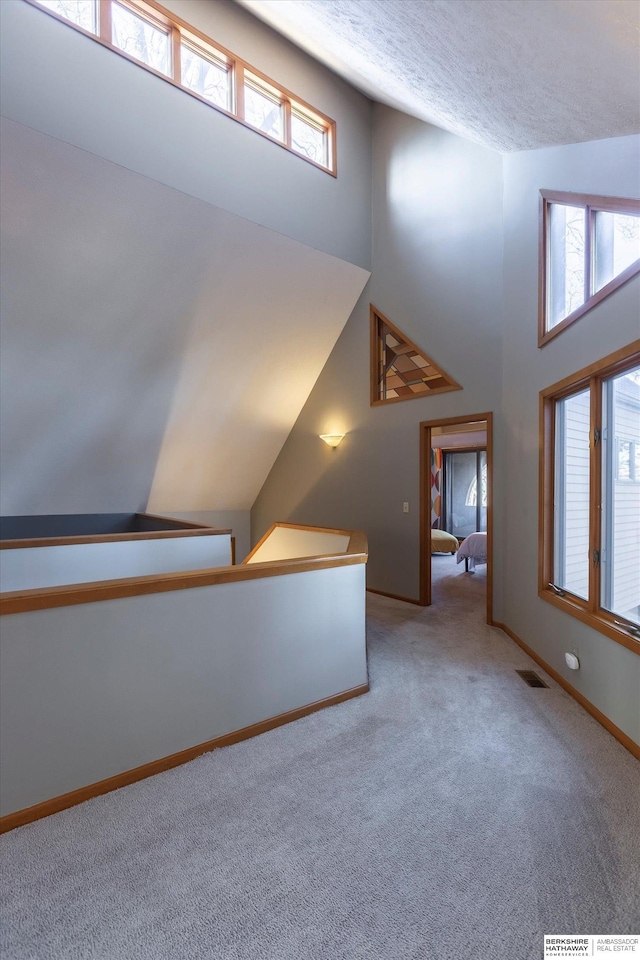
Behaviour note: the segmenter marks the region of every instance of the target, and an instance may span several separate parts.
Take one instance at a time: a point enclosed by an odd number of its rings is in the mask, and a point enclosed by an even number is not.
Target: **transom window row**
[[[287,91],[168,11],[150,0],[28,0],[120,53],[134,60],[217,109],[224,112],[330,173],[336,174],[335,143],[335,122]]]

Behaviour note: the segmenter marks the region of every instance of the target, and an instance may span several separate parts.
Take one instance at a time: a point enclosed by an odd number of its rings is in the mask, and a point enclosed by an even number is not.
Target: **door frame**
[[[426,606],[431,605],[432,601],[431,521],[431,445],[433,428],[451,426],[481,421],[486,421],[487,491],[487,573],[486,622],[492,624],[493,595],[493,412],[480,413],[420,422],[420,604]]]

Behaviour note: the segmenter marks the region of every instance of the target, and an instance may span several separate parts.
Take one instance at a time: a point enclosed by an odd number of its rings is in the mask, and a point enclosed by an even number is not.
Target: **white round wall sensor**
[[[579,658],[573,653],[565,652],[565,660],[568,667],[572,670],[578,670],[580,667]]]

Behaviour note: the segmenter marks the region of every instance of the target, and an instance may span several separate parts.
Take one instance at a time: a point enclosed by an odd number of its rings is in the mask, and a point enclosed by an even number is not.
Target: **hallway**
[[[0,844],[4,864],[2,954],[5,960],[326,960],[488,960],[538,960],[544,933],[632,933],[637,931],[640,768],[636,760],[548,677],[549,689],[529,689],[513,671],[536,665],[499,630],[484,625],[480,575],[455,577],[455,589],[444,579],[447,602],[426,609],[368,594],[371,693],[7,834]]]

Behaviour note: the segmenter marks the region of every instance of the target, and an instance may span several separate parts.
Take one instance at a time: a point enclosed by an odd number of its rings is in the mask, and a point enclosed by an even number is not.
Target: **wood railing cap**
[[[21,538],[0,540],[0,550],[39,547],[75,545],[93,543],[149,540],[154,539],[167,539],[198,536],[231,535],[232,529],[219,528],[189,521],[183,521],[172,517],[143,513],[138,513],[133,516],[174,524],[178,529],[172,529],[100,534],[82,534],[66,536]]]
[[[37,610],[186,589],[293,574],[322,569],[367,563],[368,553],[366,534],[359,531],[327,531],[322,528],[304,528],[325,532],[335,532],[350,536],[349,545],[345,553],[260,562],[256,563],[136,577],[16,591],[0,594],[0,615],[5,615]]]
[[[283,528],[328,534],[346,536],[350,538],[346,553],[363,552],[367,552],[367,539],[363,532],[349,529],[321,527],[282,521],[277,521],[272,524],[243,561],[243,564],[247,564],[271,535],[276,528]]]

